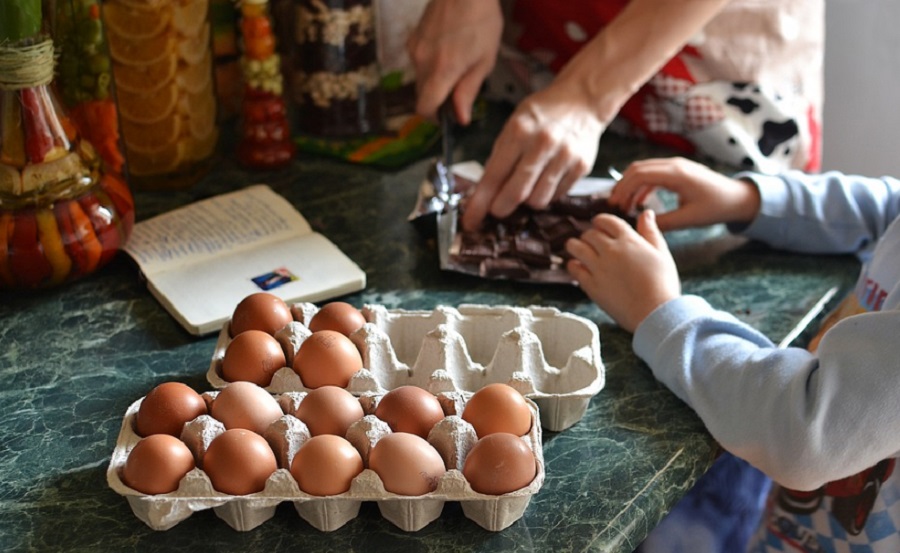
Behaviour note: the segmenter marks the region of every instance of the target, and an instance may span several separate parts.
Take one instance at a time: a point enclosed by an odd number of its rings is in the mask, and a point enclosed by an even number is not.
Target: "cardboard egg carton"
[[[599,334],[595,325],[587,319],[549,307],[488,306],[464,304],[457,307],[440,306],[432,310],[387,309],[378,305],[367,305],[360,309],[368,323],[350,336],[361,352],[364,368],[353,377],[347,389],[355,395],[383,393],[403,385],[414,385],[440,392],[474,392],[488,384],[498,382],[510,385],[539,406],[542,427],[551,431],[564,430],[582,418],[590,401],[604,386],[605,374],[600,352]],[[276,372],[267,390],[273,393],[308,390],[291,367],[297,349],[311,333],[306,325],[319,309],[312,303],[298,303],[291,306],[295,320],[274,335],[285,351],[287,366]],[[221,364],[230,339],[227,322],[220,333],[206,378],[214,388],[221,388],[229,383],[221,377]]]
[[[143,398],[134,402],[127,410],[107,472],[107,483],[113,490],[126,498],[135,515],[153,530],[168,530],[198,511],[211,509],[232,528],[239,531],[252,530],[273,517],[277,506],[286,501],[292,503],[301,518],[320,531],[327,532],[336,530],[357,516],[362,502],[375,500],[382,516],[404,531],[420,530],[439,517],[446,501],[459,501],[465,516],[489,531],[502,530],[521,518],[531,498],[541,487],[545,476],[541,437],[537,405],[528,400],[532,415],[531,431],[522,438],[535,455],[537,476],[524,488],[502,495],[486,495],[473,491],[462,472],[466,456],[477,440],[473,427],[459,416],[471,394],[455,392],[436,393],[446,416],[431,429],[428,440],[440,454],[447,469],[433,492],[419,496],[403,496],[386,491],[378,474],[367,467],[354,479],[349,490],[343,494],[325,497],[310,496],[302,491],[288,469],[299,447],[311,436],[307,426],[292,414],[306,396],[306,392],[289,392],[276,396],[285,414],[270,425],[264,435],[275,454],[279,467],[267,481],[263,491],[243,496],[235,496],[216,491],[202,467],[203,457],[211,441],[225,430],[224,425],[207,414],[185,424],[181,438],[193,453],[198,465],[181,480],[178,490],[167,494],[147,495],[126,486],[120,477],[128,455],[141,438],[134,430],[134,420]],[[374,410],[381,396],[368,394],[359,398],[366,415],[351,426],[345,437],[356,447],[368,467],[368,454],[377,441],[391,432],[387,424],[374,416]],[[207,400],[213,400],[218,391],[204,393]]]

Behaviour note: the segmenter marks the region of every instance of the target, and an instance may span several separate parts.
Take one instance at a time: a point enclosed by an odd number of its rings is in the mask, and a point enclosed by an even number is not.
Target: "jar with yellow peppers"
[[[108,263],[128,238],[134,223],[134,204],[130,190],[117,174],[105,171],[96,149],[81,135],[58,101],[53,89],[54,63],[54,44],[50,37],[42,33],[42,12],[40,0],[0,1],[0,290],[31,290],[55,286],[89,275]]]
[[[136,190],[158,190],[184,188],[192,185],[205,175],[210,167],[218,144],[217,109],[214,87],[209,11],[209,0],[105,0],[102,4],[102,19],[108,40],[121,128],[126,154],[129,182]]]
[[[267,169],[283,167],[290,163],[295,153],[295,147],[292,140],[286,106],[283,96],[284,90],[280,56],[276,51],[276,42],[267,0],[242,0],[240,7],[240,22],[242,53],[240,62],[244,83],[240,122],[240,137],[238,145],[238,159],[244,165],[252,168]]]

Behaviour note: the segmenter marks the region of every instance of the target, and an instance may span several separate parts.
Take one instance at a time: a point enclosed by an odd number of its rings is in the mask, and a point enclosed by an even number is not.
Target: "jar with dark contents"
[[[134,204],[132,195],[124,180],[103,161],[96,148],[79,131],[56,96],[54,82],[54,42],[42,30],[41,0],[22,0],[17,2],[0,2],[0,290],[30,290],[56,286],[91,274],[108,263],[128,239],[134,223]]]
[[[297,114],[297,127],[302,133],[331,138],[350,138],[380,132],[383,120],[383,110],[379,87],[380,75],[377,60],[376,33],[372,0],[294,0],[295,13],[293,33],[296,51],[294,56],[290,87]]]

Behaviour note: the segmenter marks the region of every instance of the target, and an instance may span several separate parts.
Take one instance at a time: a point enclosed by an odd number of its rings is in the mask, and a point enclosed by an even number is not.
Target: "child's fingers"
[[[598,258],[598,253],[594,247],[583,239],[575,238],[570,238],[566,244],[566,251],[586,270],[592,259]]]
[[[620,237],[624,233],[631,229],[627,222],[615,215],[603,213],[595,216],[592,220],[592,228],[612,238]]]
[[[582,262],[577,259],[572,259],[568,261],[566,266],[568,271],[578,283],[582,286],[590,280],[591,276],[590,272],[587,269]]]
[[[656,226],[662,231],[666,231],[684,229],[703,225],[714,222],[709,207],[691,203],[687,203],[671,211],[661,213],[656,216]]]
[[[637,223],[637,231],[641,236],[657,249],[667,248],[668,246],[664,237],[656,222],[656,214],[651,210],[646,210],[639,215]]]
[[[667,159],[651,159],[635,162],[626,169],[622,177],[612,190],[609,200],[611,204],[624,210],[629,211],[634,209],[643,202],[655,189],[664,188],[677,192],[678,184],[675,178],[674,167],[674,161]]]

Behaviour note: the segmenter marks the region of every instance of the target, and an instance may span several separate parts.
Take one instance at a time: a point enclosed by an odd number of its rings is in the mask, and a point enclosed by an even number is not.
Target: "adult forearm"
[[[619,15],[580,50],[560,72],[558,79],[564,81],[574,81],[596,100],[596,112],[601,121],[607,123],[613,119],[623,104],[717,14],[728,0],[632,0]]]

